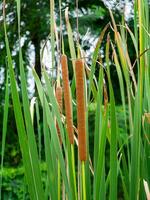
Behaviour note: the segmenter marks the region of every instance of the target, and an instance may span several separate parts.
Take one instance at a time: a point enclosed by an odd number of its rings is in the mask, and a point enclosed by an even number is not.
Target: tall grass
[[[62,81],[60,74],[57,77],[49,76],[44,67],[42,71],[43,82],[42,83],[33,68],[33,76],[36,84],[37,92],[35,107],[31,114],[27,90],[26,76],[24,70],[21,45],[19,48],[19,65],[21,81],[21,99],[19,96],[8,39],[4,13],[4,24],[6,51],[8,70],[8,74],[6,84],[6,89],[4,113],[3,128],[1,169],[1,179],[0,186],[2,190],[3,163],[6,137],[9,99],[9,90],[12,98],[16,124],[22,156],[24,169],[29,195],[31,200],[56,199],[95,199],[107,199],[114,200],[118,199],[133,200],[142,200],[150,198],[149,188],[150,182],[150,92],[150,53],[149,49],[150,45],[149,33],[150,29],[149,18],[149,5],[147,0],[134,0],[134,31],[132,32],[124,22],[119,27],[116,23],[112,12],[110,11],[111,20],[110,24],[106,25],[99,38],[92,56],[92,63],[90,69],[82,55],[82,47],[78,46],[81,59],[76,60],[76,50],[71,25],[69,21],[68,8],[65,13],[66,24],[74,77],[72,81],[72,85],[69,85],[68,72],[64,74],[63,67],[62,71]],[[117,116],[115,99],[111,69],[112,65],[117,73],[121,98],[124,128],[122,134],[119,124],[119,120]],[[51,27],[51,44],[52,60],[51,67],[59,66],[60,62],[55,63],[55,43],[56,41],[54,31],[55,24],[54,13],[54,1],[50,1]],[[89,140],[90,138],[88,118],[90,117],[89,109],[92,103],[96,105],[94,125],[94,134],[92,135],[93,145]],[[132,41],[136,56],[135,64],[131,62],[127,40],[129,37]],[[105,58],[104,63],[98,61],[99,50],[105,37],[107,37],[105,48]],[[42,178],[40,167],[40,162],[45,162],[47,167],[46,174],[46,183],[42,182]],[[20,17],[21,1],[17,0],[18,32],[18,37],[20,42]],[[35,118],[31,118],[35,109],[38,130],[38,144],[36,141],[36,130],[33,124]],[[77,112],[77,128],[73,121],[72,110],[72,104]],[[57,96],[59,92],[64,94],[65,102],[65,106],[62,105],[62,98]],[[95,73],[96,64],[99,65],[99,75],[96,80]],[[64,60],[60,64],[68,71],[68,64]],[[63,80],[63,91],[56,91],[60,86]],[[65,54],[65,45],[60,45],[61,51]],[[42,134],[44,139],[44,146],[42,150],[41,142]],[[40,129],[39,119],[43,121],[43,128]],[[45,154],[45,158],[41,158],[41,150]],[[42,111],[42,117],[39,113],[39,106]],[[110,36],[109,30],[113,31],[113,36]],[[63,40],[61,33],[59,39]],[[63,55],[62,60],[67,58]],[[72,111],[67,111],[68,107]],[[76,96],[74,92],[76,89]]]

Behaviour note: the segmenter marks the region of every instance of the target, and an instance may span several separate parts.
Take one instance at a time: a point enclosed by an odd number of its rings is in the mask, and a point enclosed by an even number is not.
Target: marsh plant
[[[68,8],[66,8],[65,15],[66,23],[65,25],[68,36],[68,40],[70,51],[70,58],[65,55],[65,46],[62,29],[61,18],[64,13],[61,12],[61,0],[59,2],[60,14],[60,24],[55,25],[54,0],[50,0],[50,29],[51,55],[52,59],[51,68],[57,68],[56,76],[48,74],[44,65],[42,68],[42,82],[33,67],[32,71],[36,86],[36,96],[33,101],[29,101],[27,89],[27,84],[21,45],[19,45],[19,63],[21,87],[19,92],[15,75],[12,57],[10,50],[5,19],[5,5],[3,10],[7,66],[8,66],[6,83],[3,125],[2,155],[1,164],[1,187],[3,182],[2,176],[5,145],[5,140],[7,131],[7,121],[9,113],[9,99],[12,98],[17,130],[22,157],[25,177],[29,195],[31,200],[55,199],[76,199],[91,200],[106,199],[115,200],[119,199],[132,200],[138,200],[150,199],[149,185],[150,183],[150,50],[150,38],[149,7],[148,0],[134,0],[134,28],[132,31],[125,22],[122,17],[120,24],[116,24],[113,14],[110,10],[111,22],[105,26],[98,39],[94,50],[91,54],[92,61],[90,66],[88,66],[85,53],[80,44],[79,39],[75,40],[73,36],[74,32],[69,21]],[[119,126],[119,120],[116,113],[116,105],[111,70],[112,66],[115,70],[118,78],[123,118],[123,134]],[[89,109],[92,103],[95,105],[94,122],[94,130],[91,138],[89,131]],[[21,0],[16,0],[18,23],[18,37],[20,42],[20,20]],[[136,58],[135,62],[131,61],[129,50],[130,46],[127,42],[129,37],[132,44]],[[41,170],[41,162],[46,163],[46,182],[43,184]],[[104,38],[107,38],[104,45],[105,53],[103,61],[99,58],[99,54]],[[73,79],[69,80],[68,60],[71,60],[73,71]],[[40,126],[39,117],[42,122],[42,132],[34,127],[34,120],[37,120],[37,126]],[[75,123],[73,112],[73,107],[77,115],[77,123]],[[44,147],[41,149],[41,137],[44,138]],[[41,161],[41,151],[44,151],[45,158]],[[98,70],[98,78],[94,75],[97,68]],[[55,49],[56,43],[59,43],[59,47]],[[40,138],[37,143],[36,137]],[[79,20],[76,25],[80,25]],[[89,141],[89,138],[93,140],[93,142]],[[59,29],[55,28],[60,25]],[[39,116],[39,108],[41,111]]]

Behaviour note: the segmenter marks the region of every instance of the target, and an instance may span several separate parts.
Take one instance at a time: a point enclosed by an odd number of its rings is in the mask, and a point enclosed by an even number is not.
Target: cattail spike
[[[72,109],[72,105],[70,89],[69,81],[68,70],[68,64],[66,55],[62,55],[61,57],[62,73],[63,86],[64,94],[65,110],[66,118],[67,130],[70,143],[73,144],[74,142],[74,135],[73,124]]]
[[[106,85],[104,84],[103,90],[104,92],[104,114],[106,114],[107,107],[108,103],[108,97]]]
[[[59,86],[57,86],[56,91],[55,93],[59,108],[61,114],[62,112],[62,88]],[[59,139],[60,143],[61,145],[62,143],[62,139],[61,138],[60,131],[57,120],[56,123],[56,127]]]
[[[77,107],[77,118],[78,136],[79,154],[80,160],[82,161],[86,161],[86,116],[85,105],[84,88],[84,65],[82,60],[81,59],[77,59],[75,63],[76,79],[76,89]]]

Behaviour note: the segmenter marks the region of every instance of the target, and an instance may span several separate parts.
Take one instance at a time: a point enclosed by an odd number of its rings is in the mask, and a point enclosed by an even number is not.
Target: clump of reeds
[[[79,154],[80,160],[82,161],[86,161],[86,119],[85,103],[84,86],[84,65],[82,60],[81,59],[77,59],[75,63],[76,81],[76,89],[77,107],[77,118],[78,136]]]
[[[63,87],[64,95],[65,111],[66,118],[67,130],[70,143],[73,144],[74,142],[74,135],[73,124],[72,109],[72,105],[70,89],[69,81],[68,70],[68,66],[67,57],[66,55],[62,55],[61,58],[62,73]]]

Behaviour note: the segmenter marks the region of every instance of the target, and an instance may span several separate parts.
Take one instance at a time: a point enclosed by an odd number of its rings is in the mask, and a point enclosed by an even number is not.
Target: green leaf
[[[6,84],[5,95],[5,101],[4,110],[3,121],[2,136],[2,142],[1,157],[1,173],[2,171],[0,178],[0,200],[1,200],[1,194],[2,184],[3,168],[4,158],[5,146],[6,140],[7,128],[8,124],[7,126],[8,119],[9,103],[9,89],[8,82],[9,84],[9,79],[8,70],[7,72]]]

